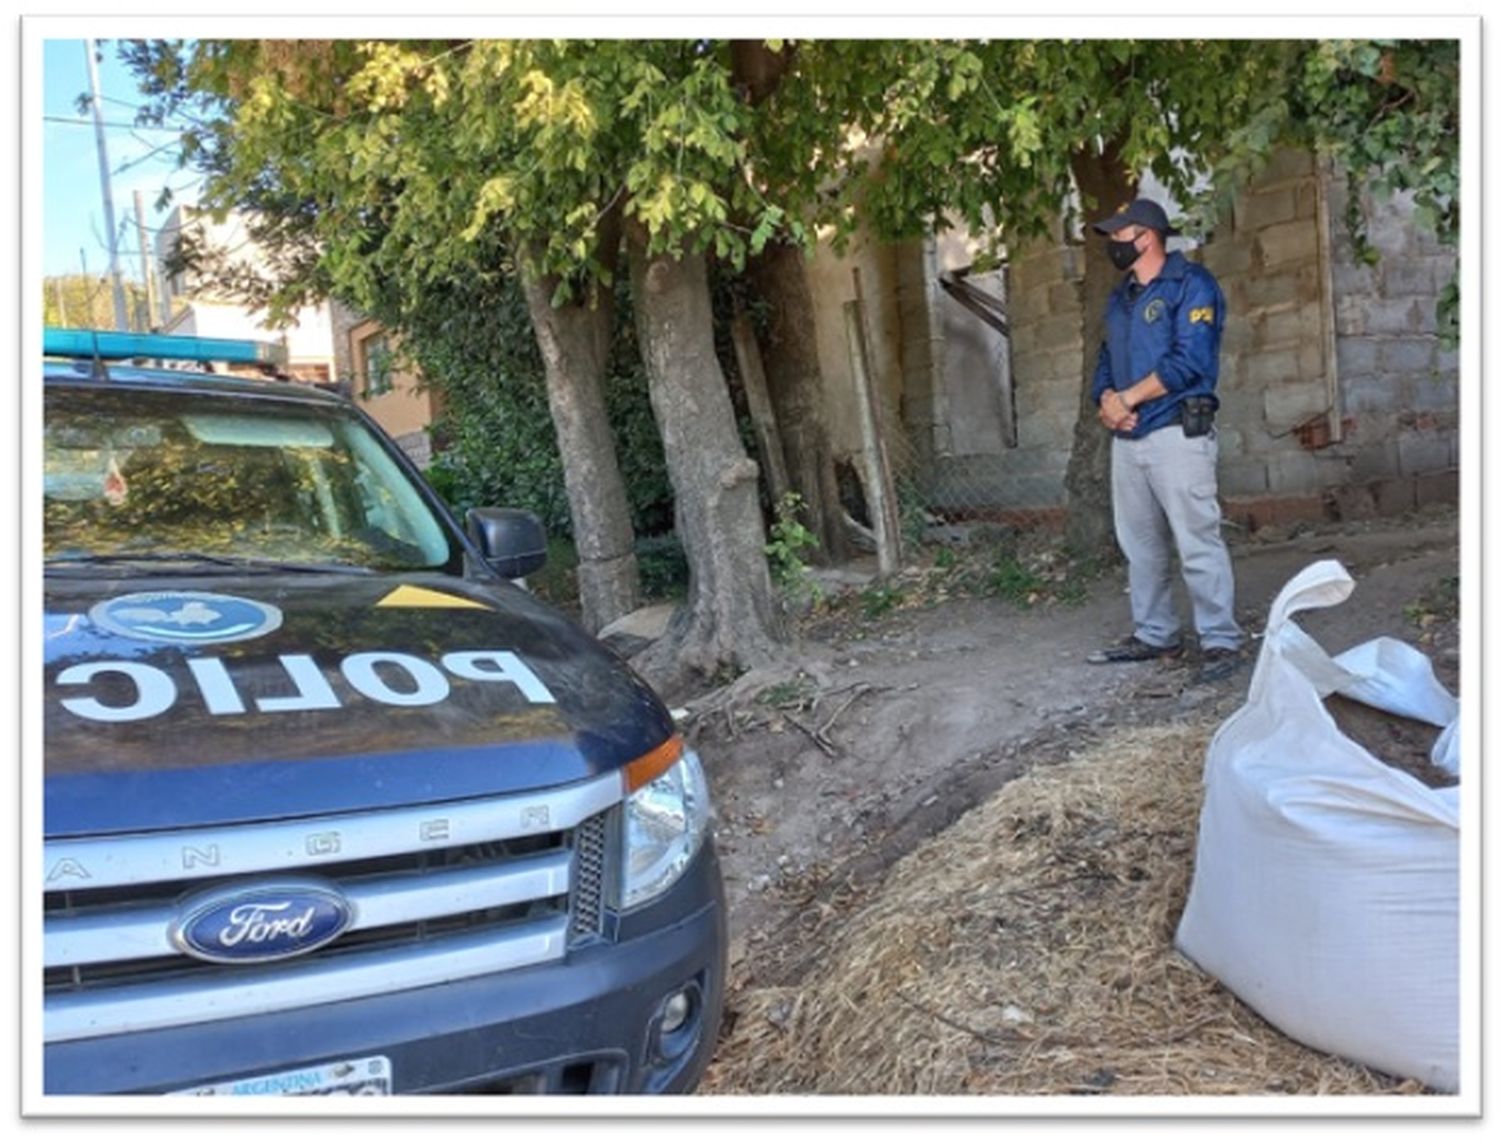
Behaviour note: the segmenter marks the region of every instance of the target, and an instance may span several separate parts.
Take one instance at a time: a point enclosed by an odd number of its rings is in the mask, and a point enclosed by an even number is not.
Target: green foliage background
[[[113,297],[108,278],[75,274],[44,278],[42,282],[43,319],[46,326],[91,329],[114,329]],[[147,328],[153,318],[147,312],[145,291],[136,281],[126,280],[123,284],[128,318],[132,329]]]
[[[572,535],[561,460],[549,410],[543,366],[519,283],[513,272],[497,272],[434,287],[421,303],[398,316],[406,356],[443,398],[443,413],[433,427],[435,459],[426,474],[437,490],[461,513],[474,506],[515,506],[536,512],[552,535]],[[636,342],[628,292],[623,282],[617,286],[616,324],[606,382],[607,404],[637,535],[656,535],[672,528],[672,497],[661,444],[650,407],[645,373]]]

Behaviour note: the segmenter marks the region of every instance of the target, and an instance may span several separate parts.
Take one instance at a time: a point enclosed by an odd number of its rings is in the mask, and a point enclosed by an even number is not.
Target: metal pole
[[[85,247],[80,247],[80,262],[85,283],[86,299],[86,307],[84,328],[97,328],[99,323],[95,319],[98,298],[97,285],[92,279],[88,267],[86,251]]]
[[[134,193],[135,218],[141,263],[142,277],[145,289],[145,318],[142,329],[149,331],[152,327],[156,316],[155,291],[155,279],[148,251],[147,235],[144,219],[143,194],[138,188]]]
[[[95,41],[91,39],[85,41],[94,122],[109,254],[115,324],[117,330],[124,331],[128,330],[126,302],[119,262],[116,228],[98,74]]]

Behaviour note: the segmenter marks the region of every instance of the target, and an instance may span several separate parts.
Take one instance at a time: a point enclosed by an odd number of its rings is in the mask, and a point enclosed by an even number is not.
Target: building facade
[[[1203,245],[1171,240],[1217,275],[1228,299],[1219,390],[1220,488],[1229,515],[1247,524],[1396,513],[1457,499],[1459,387],[1457,353],[1438,344],[1437,298],[1456,270],[1456,254],[1415,223],[1410,199],[1366,200],[1369,238],[1380,256],[1373,266],[1357,258],[1345,225],[1346,183],[1304,151],[1282,151],[1265,168]],[[857,268],[872,366],[886,408],[891,466],[930,512],[959,518],[1059,519],[1066,507],[1064,484],[1085,373],[1098,349],[1083,344],[1083,234],[1063,234],[1060,222],[1052,237],[1011,250],[1004,271],[972,280],[1004,309],[1007,334],[986,325],[942,288],[942,278],[972,262],[976,244],[960,231],[892,247],[857,243],[844,259],[820,248],[810,269],[834,450],[846,458],[861,452],[842,305],[855,297]]]
[[[280,344],[286,352],[287,372],[296,379],[314,383],[332,383],[335,379],[334,341],[330,305],[326,303],[300,308],[287,328],[270,328],[264,313],[237,302],[206,270],[174,268],[180,260],[179,251],[184,247],[204,251],[203,266],[233,266],[240,273],[264,272],[265,256],[250,236],[245,217],[233,213],[220,223],[207,212],[181,205],[173,211],[155,238],[159,307],[157,321],[163,332],[205,337],[258,340]]]

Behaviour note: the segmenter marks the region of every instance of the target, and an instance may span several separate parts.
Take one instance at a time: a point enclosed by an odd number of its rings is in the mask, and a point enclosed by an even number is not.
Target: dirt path
[[[1242,701],[1251,666],[1216,687],[1193,686],[1191,663],[1091,667],[1085,654],[1129,629],[1123,574],[1118,568],[1094,581],[1081,604],[1023,607],[997,599],[965,598],[841,626],[814,626],[794,670],[743,679],[733,692],[696,705],[688,730],[710,770],[730,912],[732,986],[794,983],[890,864],[1034,764],[1059,762],[1126,726],[1226,715]],[[1337,557],[1357,580],[1353,598],[1331,611],[1307,616],[1303,627],[1334,654],[1382,633],[1425,645],[1443,682],[1457,690],[1457,622],[1419,628],[1411,610],[1458,573],[1456,513],[1433,517],[1312,528],[1279,542],[1247,540],[1233,544],[1240,616],[1250,633],[1259,634],[1268,605],[1288,578],[1313,561]]]

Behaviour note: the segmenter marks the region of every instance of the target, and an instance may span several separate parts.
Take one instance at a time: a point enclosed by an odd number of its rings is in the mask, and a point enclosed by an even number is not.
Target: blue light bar
[[[257,364],[285,367],[287,350],[282,345],[261,341],[178,336],[169,334],[130,333],[49,327],[44,329],[43,356],[111,360],[145,359]]]

